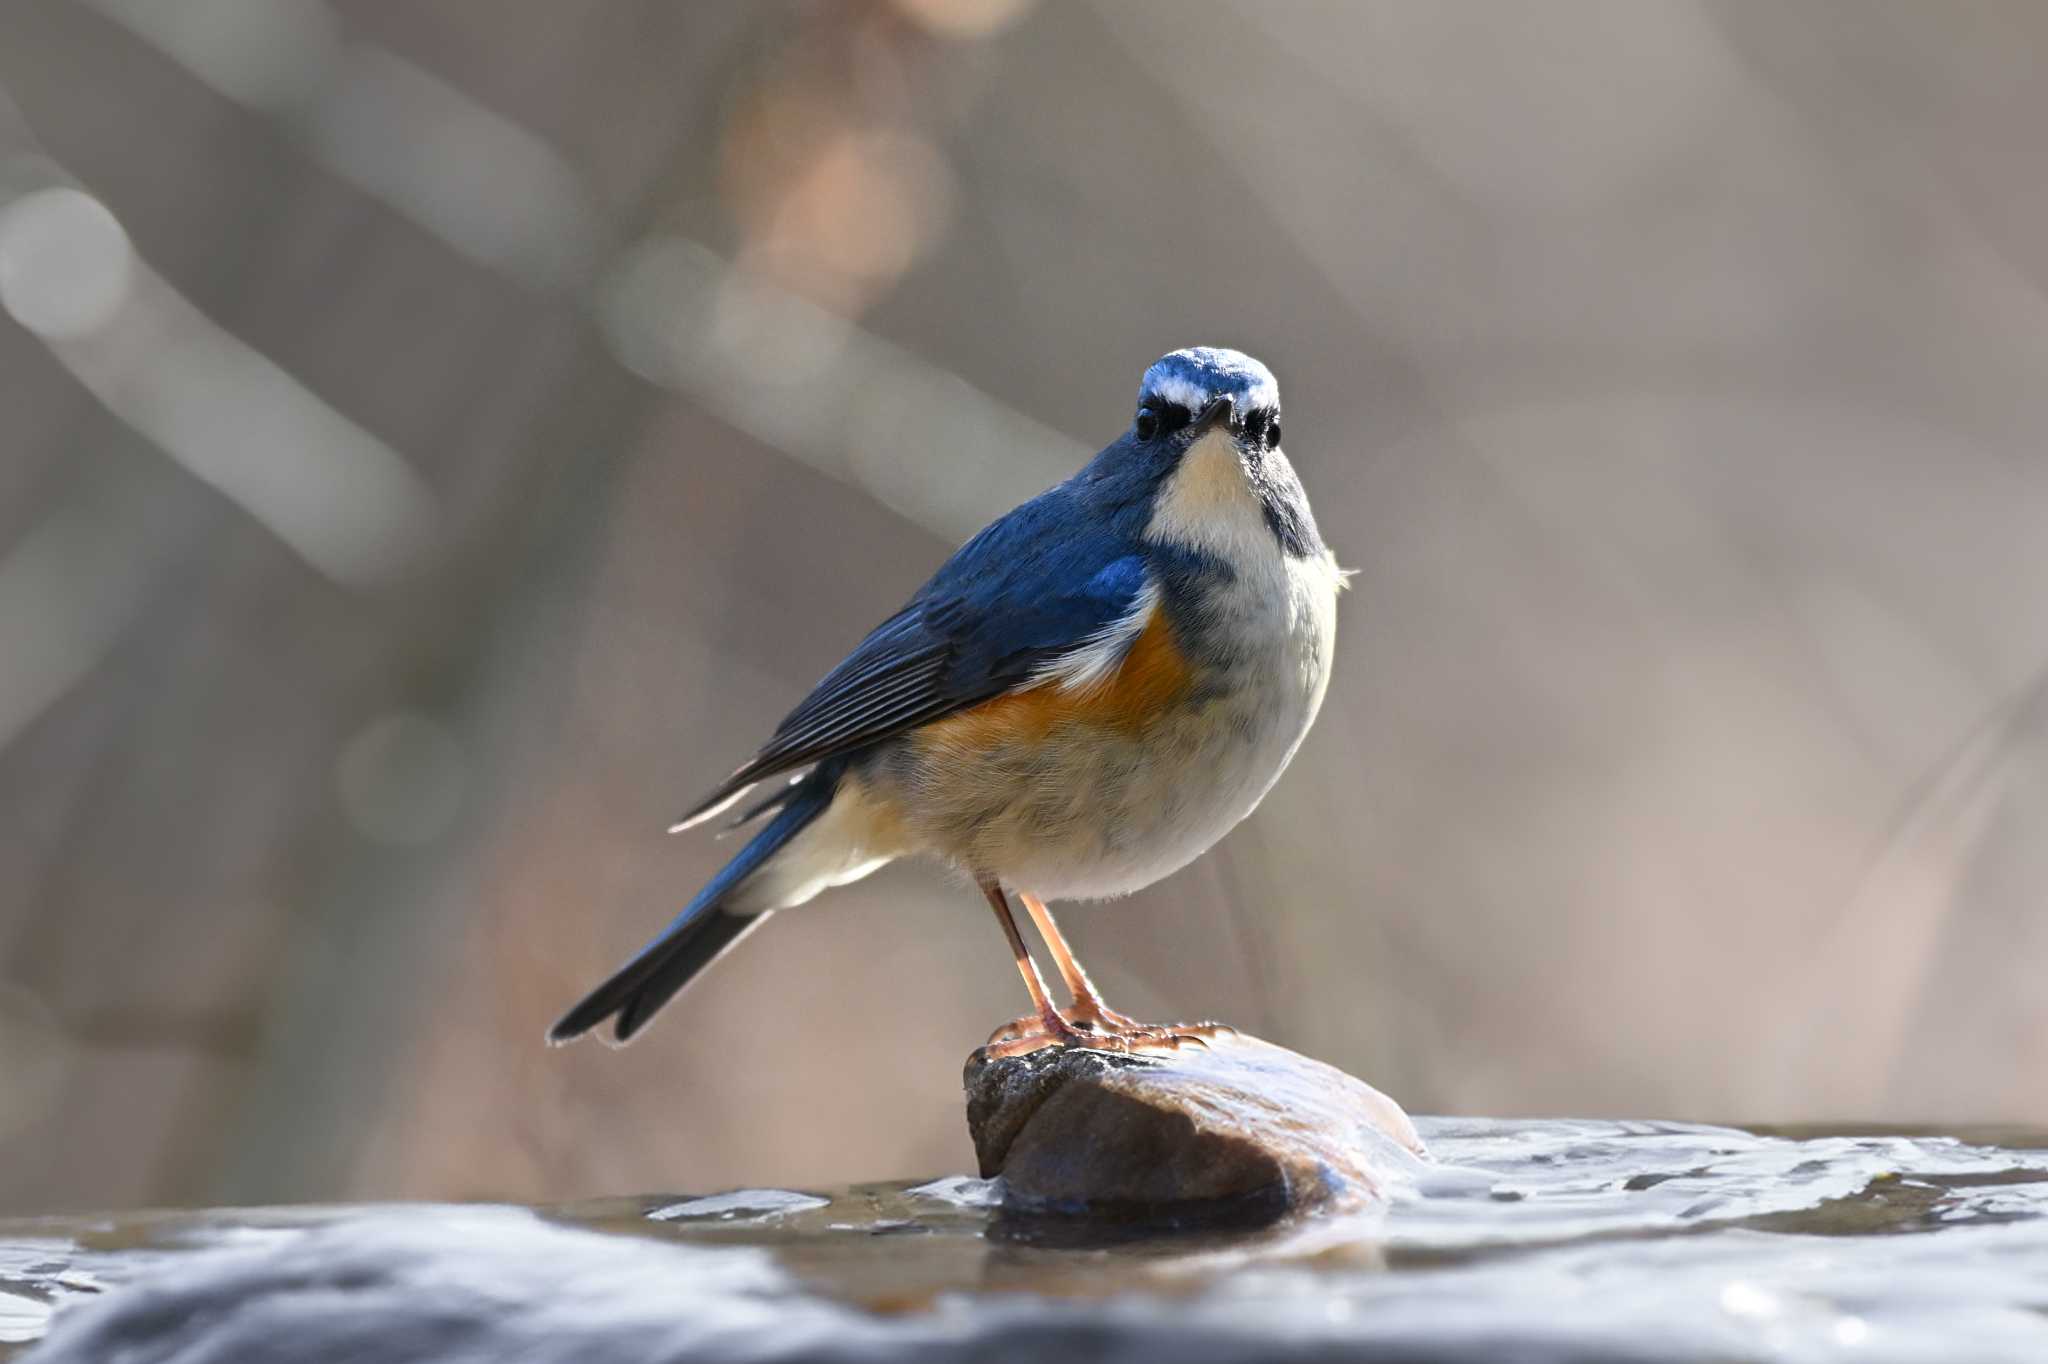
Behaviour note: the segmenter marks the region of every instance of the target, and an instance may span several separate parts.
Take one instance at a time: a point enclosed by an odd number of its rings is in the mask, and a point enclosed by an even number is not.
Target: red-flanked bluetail
[[[770,916],[904,856],[925,853],[972,875],[993,907],[1031,995],[1033,1011],[997,1034],[1012,1052],[1053,1043],[1118,1048],[1178,1042],[1200,1031],[1141,1025],[1107,1008],[1068,949],[1043,901],[1127,895],[1188,864],[1247,816],[1279,777],[1314,721],[1328,681],[1342,574],[1320,536],[1303,489],[1282,450],[1278,388],[1266,366],[1236,351],[1197,347],[1168,354],[1145,373],[1132,426],[1068,480],[996,520],[953,555],[909,602],[875,629],[784,720],[764,746],[681,820],[678,830],[715,817],[764,781],[775,787],[740,817],[767,822],[655,940],[555,1024],[550,1039],[565,1042],[610,1019],[616,1039],[627,1041],[690,980]],[[1056,1009],[1012,919],[1013,892],[1035,919],[1074,1001]]]

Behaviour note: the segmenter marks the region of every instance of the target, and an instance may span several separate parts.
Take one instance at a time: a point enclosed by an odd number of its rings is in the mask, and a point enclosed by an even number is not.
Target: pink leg
[[[1091,1037],[1070,1025],[1053,1006],[1042,978],[1018,930],[1005,893],[997,882],[985,881],[980,885],[997,917],[1031,998],[1034,1013],[1015,1020],[992,1035],[986,1049],[994,1057],[1016,1056],[1054,1045],[1090,1045]]]
[[[1190,1041],[1205,1046],[1210,1039],[1235,1030],[1215,1023],[1165,1026],[1144,1024],[1107,1006],[1071,949],[1043,901],[1029,892],[1017,893],[1050,949],[1058,971],[1075,1001],[1065,1020],[1088,1034],[1092,1045],[1120,1050],[1176,1048]]]

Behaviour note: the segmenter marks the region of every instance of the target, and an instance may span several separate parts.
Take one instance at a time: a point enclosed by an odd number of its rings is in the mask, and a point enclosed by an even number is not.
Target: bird
[[[627,1043],[683,988],[770,917],[898,859],[923,854],[966,874],[992,908],[1030,999],[1031,1011],[991,1035],[991,1054],[1013,1056],[1049,1046],[1135,1051],[1212,1040],[1219,1025],[1146,1025],[1109,1007],[1069,947],[1045,901],[1114,899],[1148,886],[1198,858],[1259,805],[1303,743],[1323,701],[1332,664],[1338,596],[1348,578],[1322,539],[1301,482],[1283,451],[1279,387],[1266,365],[1234,349],[1195,347],[1171,351],[1144,371],[1131,425],[1071,477],[992,522],[960,547],[900,609],[873,629],[782,721],[764,745],[673,826],[672,833],[704,824],[762,788],[731,826],[766,822],[653,940],[551,1026],[549,1041],[562,1044],[610,1022],[613,1041]],[[1012,894],[1033,919],[1072,1003],[1057,1007],[1015,922]]]

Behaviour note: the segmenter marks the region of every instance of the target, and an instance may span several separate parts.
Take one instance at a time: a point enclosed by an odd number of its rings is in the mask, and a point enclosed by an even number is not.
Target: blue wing
[[[1018,686],[1129,612],[1146,586],[1146,561],[1128,538],[1101,526],[1087,514],[1070,485],[1061,485],[995,521],[955,553],[905,607],[879,626],[786,717],[766,744],[682,820],[680,828],[716,812],[747,787],[765,778],[841,755],[987,700]],[[778,802],[772,798],[749,815]]]

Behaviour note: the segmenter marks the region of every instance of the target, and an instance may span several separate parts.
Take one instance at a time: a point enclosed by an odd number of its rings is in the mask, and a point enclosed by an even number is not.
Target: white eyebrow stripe
[[[1250,410],[1254,411],[1276,406],[1278,402],[1277,382],[1269,377],[1260,377],[1245,389],[1244,394]]]
[[[1147,580],[1128,611],[1084,638],[1073,649],[1038,666],[1020,690],[1051,683],[1070,693],[1088,692],[1108,683],[1118,671],[1133,644],[1150,623],[1162,597],[1158,585]]]
[[[1199,414],[1207,405],[1210,394],[1208,390],[1179,375],[1166,375],[1160,377],[1152,387],[1153,395],[1166,402],[1181,405],[1191,414]]]

